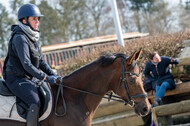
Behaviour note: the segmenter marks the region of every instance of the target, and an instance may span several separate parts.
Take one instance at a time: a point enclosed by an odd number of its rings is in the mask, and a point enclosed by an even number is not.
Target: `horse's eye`
[[[131,79],[129,80],[130,84],[131,84],[135,83],[135,79]]]

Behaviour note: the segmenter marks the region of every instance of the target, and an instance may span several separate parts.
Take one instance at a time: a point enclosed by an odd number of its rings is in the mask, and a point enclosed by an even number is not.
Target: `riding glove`
[[[57,77],[53,75],[51,76],[47,76],[45,81],[51,84],[55,84],[57,79]]]
[[[58,79],[61,79],[62,77],[56,74],[54,75],[52,76],[54,76]]]

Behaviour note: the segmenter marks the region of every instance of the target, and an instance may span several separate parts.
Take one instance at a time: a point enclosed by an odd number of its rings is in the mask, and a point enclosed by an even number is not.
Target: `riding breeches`
[[[25,102],[28,106],[29,108],[32,104],[36,104],[39,108],[40,106],[40,99],[39,97],[37,88],[35,83],[32,81],[25,78],[20,78],[16,77],[13,75],[8,75],[6,81],[5,79],[6,84],[13,94],[20,98],[23,102]]]

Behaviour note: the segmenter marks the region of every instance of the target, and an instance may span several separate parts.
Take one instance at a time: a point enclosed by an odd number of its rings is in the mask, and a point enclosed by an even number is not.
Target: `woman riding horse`
[[[50,85],[52,93],[53,103],[52,111],[48,117],[40,122],[40,126],[91,126],[92,119],[102,99],[108,92],[112,91],[119,96],[120,102],[121,100],[125,104],[130,104],[138,115],[143,116],[147,115],[151,108],[145,92],[143,87],[140,68],[138,66],[136,61],[140,55],[141,51],[135,52],[129,57],[123,54],[118,54],[112,55],[110,54],[102,56],[98,59],[91,63],[75,71],[69,75],[63,78],[61,83],[58,83],[54,85]],[[25,126],[25,123],[17,121],[10,120],[0,119],[0,124],[8,126]],[[59,93],[61,89],[64,93]],[[108,99],[112,99],[111,94]],[[61,94],[60,96],[57,94]]]
[[[59,76],[54,73],[49,66],[44,58],[39,45],[39,41],[40,35],[38,27],[39,27],[39,21],[42,16],[39,9],[36,5],[32,4],[26,4],[22,6],[18,11],[18,15],[19,25],[12,25],[12,33],[11,38],[9,44],[7,58],[6,56],[4,67],[3,74],[6,84],[13,94],[20,98],[20,99],[26,103],[29,109],[26,119],[27,119],[27,126],[37,126],[40,105],[40,101],[37,89],[36,84],[33,80],[35,78],[54,84],[56,83],[56,80]]]

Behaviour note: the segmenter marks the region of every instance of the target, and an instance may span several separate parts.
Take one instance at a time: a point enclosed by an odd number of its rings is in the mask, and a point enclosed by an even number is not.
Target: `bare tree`
[[[186,30],[190,28],[190,14],[189,16],[190,10],[190,1],[188,0],[186,0],[186,4],[185,5],[181,4],[180,4],[178,12],[179,18],[179,25],[182,29]]]
[[[162,0],[158,0],[160,1],[156,1],[151,7],[150,5],[149,11],[147,11],[144,13],[142,13],[143,19],[143,24],[145,25],[143,29],[143,31],[146,31],[153,35],[154,34],[161,34],[166,32],[170,32],[174,18],[172,15],[171,11],[168,7],[168,3],[167,3]]]
[[[104,11],[105,11],[107,6],[106,3],[107,3],[106,0],[87,0],[86,2],[86,6],[88,10],[91,15],[93,20],[92,20],[95,27],[96,35],[94,36],[99,36],[100,34],[101,27],[101,23],[102,19],[105,15]]]
[[[5,7],[1,4],[0,5],[0,57],[5,57],[8,47],[7,46],[10,36],[10,31],[11,33],[10,28],[11,30],[11,25],[13,22],[12,17],[11,19],[8,15],[8,12]]]

